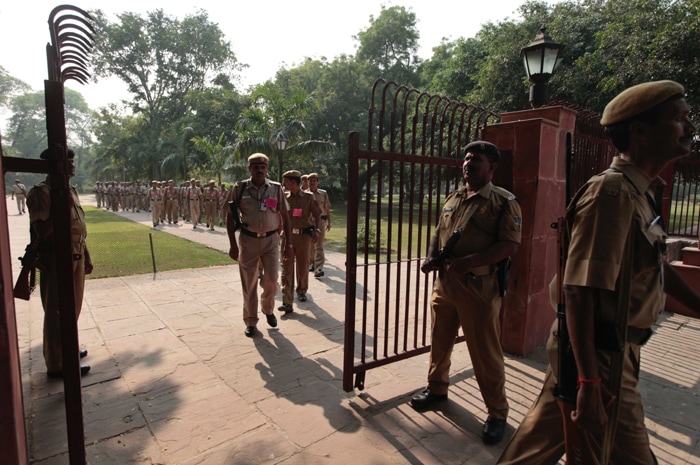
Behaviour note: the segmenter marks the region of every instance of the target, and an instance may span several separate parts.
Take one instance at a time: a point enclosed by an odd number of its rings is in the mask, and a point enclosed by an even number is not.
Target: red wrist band
[[[602,382],[602,380],[600,377],[589,379],[584,378],[580,376],[579,376],[577,380],[577,387],[579,387],[583,384],[594,384]]]

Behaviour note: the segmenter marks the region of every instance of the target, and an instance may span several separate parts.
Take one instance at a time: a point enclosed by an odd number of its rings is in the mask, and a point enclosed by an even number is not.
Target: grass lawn
[[[87,277],[91,279],[149,273],[153,273],[153,257],[157,271],[207,267],[232,264],[231,259],[224,253],[205,246],[134,222],[104,210],[85,205],[84,209],[88,228],[87,243],[94,266],[94,272]],[[153,245],[153,255],[151,251],[151,241]]]

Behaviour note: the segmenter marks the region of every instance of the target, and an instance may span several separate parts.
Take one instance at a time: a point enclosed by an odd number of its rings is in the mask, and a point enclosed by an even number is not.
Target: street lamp
[[[527,46],[521,49],[520,55],[523,60],[527,76],[531,84],[529,100],[532,107],[535,108],[543,106],[549,98],[549,88],[548,83],[554,71],[562,60],[562,53],[564,46],[553,41],[550,36],[546,34],[544,25],[532,42]]]
[[[286,148],[288,140],[282,132],[279,132],[276,139],[276,145],[279,152],[279,177],[280,183],[282,183],[283,169],[283,164],[284,152]]]

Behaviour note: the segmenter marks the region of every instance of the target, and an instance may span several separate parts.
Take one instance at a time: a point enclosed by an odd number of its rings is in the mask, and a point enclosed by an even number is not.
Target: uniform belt
[[[86,236],[86,234],[71,234],[71,241],[74,242],[82,242],[85,240]]]
[[[215,201],[215,199],[206,199],[207,202],[211,202]]]
[[[291,232],[298,235],[301,234],[313,234],[314,226],[308,226],[310,227],[298,229],[300,228],[292,228]]]
[[[240,228],[241,232],[246,235],[252,237],[259,238],[263,238],[268,237],[278,232],[276,229],[267,232],[259,233],[254,232],[244,228]]]
[[[319,217],[323,220],[327,220],[328,216],[326,215],[322,215]]]
[[[640,345],[641,346],[645,344],[650,339],[653,334],[653,330],[650,328],[639,328],[631,326],[627,326],[627,341],[632,344]]]
[[[494,270],[495,269],[494,265],[485,265],[477,267],[471,268],[470,273],[476,276],[482,276],[491,274]]]

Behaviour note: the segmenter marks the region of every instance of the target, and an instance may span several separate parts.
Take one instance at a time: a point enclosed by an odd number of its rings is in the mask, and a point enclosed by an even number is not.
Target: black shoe
[[[298,300],[301,302],[305,302],[307,301],[307,297],[306,294],[298,294]]]
[[[255,326],[247,326],[244,331],[246,336],[252,338],[255,334],[256,330]]]
[[[415,409],[425,409],[431,406],[433,403],[446,401],[448,397],[447,394],[434,394],[427,389],[419,394],[413,397],[410,402],[411,406]]]
[[[312,264],[309,268],[309,272],[313,272],[315,269],[313,265]]]
[[[63,376],[63,371],[60,370],[58,371],[47,372],[47,376],[50,378],[62,378]],[[88,365],[83,365],[80,368],[80,372],[81,376],[82,376],[86,375],[90,370],[92,368]]]
[[[496,444],[501,441],[504,435],[506,423],[506,419],[496,419],[489,416],[484,424],[482,432],[482,438],[484,443],[489,445]]]
[[[324,276],[325,273],[320,269],[315,272],[314,276],[318,278]]]
[[[277,319],[275,315],[273,314],[268,314],[270,315],[266,315],[267,322],[269,326],[274,328],[275,327],[277,326]]]
[[[84,358],[88,355],[88,351],[85,349],[79,351],[79,357],[80,359]]]
[[[283,312],[286,314],[289,314],[293,312],[293,308],[291,304],[284,304],[279,307],[278,306],[278,311]]]

